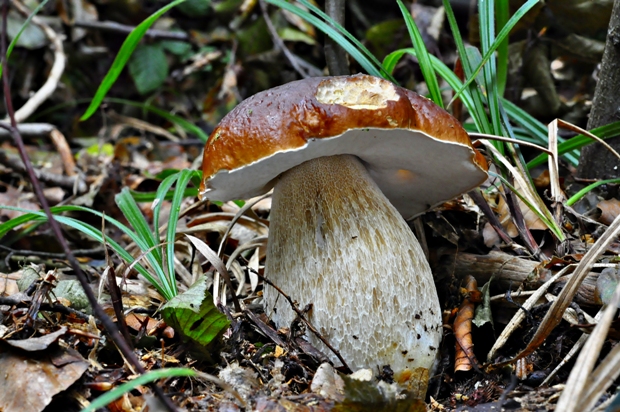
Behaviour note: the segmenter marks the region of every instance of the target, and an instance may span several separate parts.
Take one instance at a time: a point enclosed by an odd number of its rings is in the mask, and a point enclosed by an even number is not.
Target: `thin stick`
[[[310,77],[308,73],[301,68],[297,60],[293,54],[286,46],[281,38],[278,34],[276,29],[271,21],[268,13],[267,6],[264,0],[259,0],[259,3],[264,20],[270,33],[275,46],[282,52],[289,62],[293,68],[302,78],[306,78]]]
[[[342,47],[330,37],[326,36],[325,41],[324,49],[326,61],[330,75],[334,76],[350,74],[346,53]],[[345,0],[326,0],[325,3],[326,14],[336,23],[344,27],[345,23]]]
[[[332,346],[312,325],[306,318],[304,314],[296,305],[289,296],[284,293],[281,289],[268,279],[262,275],[255,271],[252,271],[255,273],[266,283],[272,287],[288,301],[292,309],[296,312],[299,317],[306,325],[315,335],[319,339],[332,351],[342,364],[348,371],[351,371],[344,359],[339,352],[339,351]]]
[[[22,138],[17,129],[15,113],[12,103],[9,82],[9,69],[6,57],[6,31],[9,0],[4,0],[2,14],[2,30],[0,39],[1,55],[3,67],[2,77],[6,108],[12,126],[1,125],[11,133],[27,171],[35,193],[48,219],[49,223],[56,238],[66,256],[82,287],[96,316],[100,319],[104,327],[125,358],[143,375],[146,371],[121,335],[118,329],[99,304],[93,292],[88,283],[87,277],[81,269],[79,263],[72,252],[62,232],[59,224],[51,212],[50,208],[26,151]],[[174,412],[177,408],[158,386],[152,385],[155,391],[169,411]]]
[[[51,43],[52,49],[54,53],[54,62],[50,70],[48,78],[40,89],[32,95],[26,103],[19,110],[14,111],[13,115],[17,123],[21,123],[29,117],[56,89],[65,68],[66,58],[63,49],[62,39],[51,27],[46,24],[39,18],[35,16],[31,20],[33,24],[39,26]],[[12,2],[19,12],[27,16],[30,11],[22,4],[18,1],[14,0]],[[4,97],[8,100],[8,94]],[[3,67],[7,68],[5,63]],[[13,123],[11,126],[16,127]]]

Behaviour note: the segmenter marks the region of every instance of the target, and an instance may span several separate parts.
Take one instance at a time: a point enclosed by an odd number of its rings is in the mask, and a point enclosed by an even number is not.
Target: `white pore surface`
[[[370,175],[388,199],[406,219],[412,218],[430,208],[466,192],[486,179],[486,173],[472,163],[473,152],[471,148],[459,144],[443,142],[420,132],[400,129],[381,129],[371,128],[353,130],[336,137],[325,139],[311,139],[305,146],[298,149],[278,153],[247,166],[231,171],[219,171],[209,182],[204,197],[214,200],[246,199],[267,192],[273,185],[273,180],[282,173],[308,160],[320,157],[344,154],[355,155],[363,161]]]
[[[430,268],[414,235],[399,213],[387,200],[369,177],[360,161],[350,155],[320,158],[306,163],[284,174],[275,186],[271,214],[266,276],[303,308],[311,302],[313,306],[308,319],[341,354],[352,369],[369,368],[373,370],[389,364],[397,375],[407,369],[431,368],[435,360],[441,337],[441,312]],[[264,297],[266,314],[280,327],[288,327],[295,316],[288,303],[273,288],[266,286]],[[310,332],[306,333],[310,341],[338,364],[337,358]]]

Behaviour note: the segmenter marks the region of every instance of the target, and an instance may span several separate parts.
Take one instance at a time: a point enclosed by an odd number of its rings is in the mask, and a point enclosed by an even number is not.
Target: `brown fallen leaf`
[[[467,294],[460,307],[454,322],[453,328],[456,341],[455,356],[455,372],[460,371],[470,371],[474,366],[478,366],[478,362],[474,354],[473,347],[474,346],[471,335],[472,325],[472,321],[474,317],[475,302],[479,302],[481,297],[477,287],[477,280],[472,276],[466,276],[466,288]]]
[[[38,337],[31,338],[19,340],[4,340],[4,342],[11,346],[30,352],[39,351],[47,349],[54,343],[63,335],[67,332],[67,327],[63,326],[58,330],[54,332]]]
[[[606,225],[610,225],[617,216],[620,215],[620,200],[613,198],[608,200],[604,200],[598,203],[597,207],[601,210],[601,214],[598,221]]]
[[[65,390],[78,380],[87,369],[89,365],[76,350],[57,347],[51,350],[31,352],[12,351],[5,346],[0,348],[0,401],[0,411],[40,412],[51,402],[53,396]]]
[[[16,189],[12,186],[0,182],[0,204],[4,206],[11,206],[36,211],[40,209],[39,205],[23,197],[31,197],[26,195],[20,190]],[[0,209],[0,217],[5,217],[8,219],[12,219],[23,214],[22,212],[5,209]]]

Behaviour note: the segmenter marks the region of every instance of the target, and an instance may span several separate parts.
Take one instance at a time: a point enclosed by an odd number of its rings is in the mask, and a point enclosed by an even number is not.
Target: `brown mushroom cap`
[[[319,157],[343,154],[355,155],[363,161],[372,177],[386,196],[405,218],[411,218],[434,206],[461,194],[478,185],[486,179],[487,164],[482,155],[473,148],[468,135],[455,118],[426,98],[382,79],[366,75],[310,78],[286,84],[257,94],[245,100],[224,117],[205,145],[201,197],[221,201],[252,197],[268,191],[278,175],[308,160]]]

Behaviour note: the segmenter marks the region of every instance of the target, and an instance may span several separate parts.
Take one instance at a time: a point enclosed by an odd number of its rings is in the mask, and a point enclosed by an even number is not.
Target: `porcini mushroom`
[[[255,196],[274,188],[265,275],[302,307],[313,304],[308,319],[340,353],[351,368],[373,368],[390,365],[397,381],[404,382],[413,375],[426,379],[435,360],[441,337],[441,311],[431,271],[417,240],[405,221],[443,202],[466,192],[485,180],[487,165],[482,155],[473,148],[466,132],[454,118],[429,100],[385,80],[365,75],[303,79],[259,93],[242,102],[225,117],[211,135],[204,150],[202,197],[222,201]],[[288,326],[296,315],[272,287],[265,286],[265,311],[279,327]],[[331,356],[319,340],[309,333],[308,340]]]

